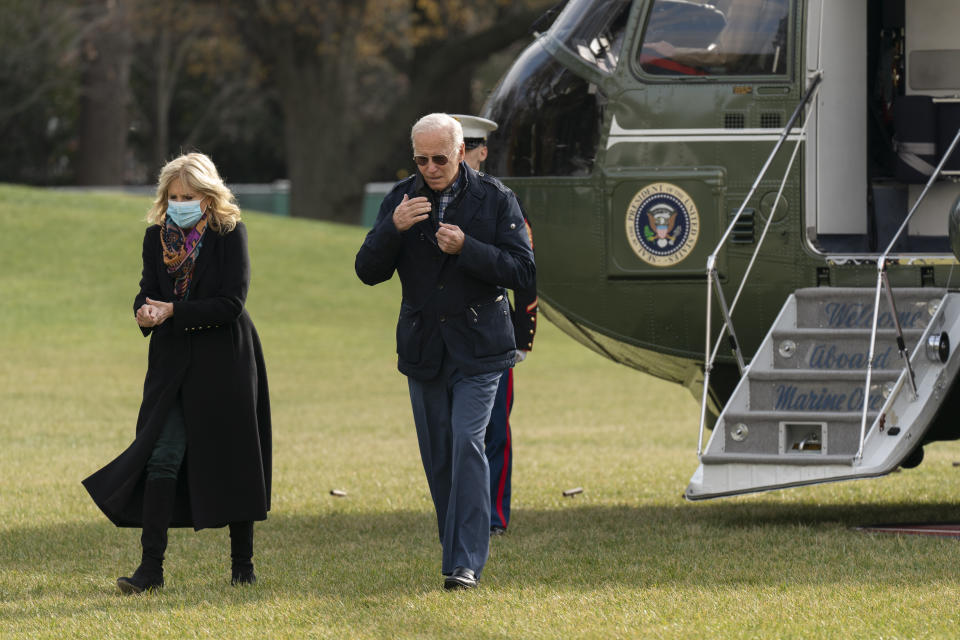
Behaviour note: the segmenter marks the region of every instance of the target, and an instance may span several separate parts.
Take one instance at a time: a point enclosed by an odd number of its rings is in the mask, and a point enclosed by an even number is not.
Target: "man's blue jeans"
[[[489,551],[490,503],[489,471],[485,452],[484,439],[502,370],[466,377],[448,359],[436,378],[427,382],[407,378],[421,457],[437,516],[440,541],[443,548],[442,573],[449,576],[457,566],[472,569],[479,579]]]

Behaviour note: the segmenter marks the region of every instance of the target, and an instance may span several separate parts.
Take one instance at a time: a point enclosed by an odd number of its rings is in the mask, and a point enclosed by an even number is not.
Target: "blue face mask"
[[[180,202],[169,200],[166,214],[170,220],[180,228],[193,228],[203,215],[199,200]]]

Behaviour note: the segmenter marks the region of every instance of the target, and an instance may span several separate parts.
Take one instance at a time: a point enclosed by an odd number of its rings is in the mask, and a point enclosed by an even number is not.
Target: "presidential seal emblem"
[[[699,216],[694,202],[684,190],[672,184],[660,182],[648,185],[636,193],[629,205],[626,214],[626,233],[629,244],[638,257],[646,263],[660,267],[673,266],[684,260],[696,245],[699,232]]]

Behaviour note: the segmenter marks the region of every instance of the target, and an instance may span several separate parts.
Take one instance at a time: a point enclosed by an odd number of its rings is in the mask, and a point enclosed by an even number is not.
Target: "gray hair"
[[[456,119],[445,113],[432,113],[421,118],[414,124],[411,130],[411,144],[414,145],[414,138],[418,135],[422,133],[438,131],[445,133],[452,144],[451,150],[455,152],[460,149],[463,142],[463,133],[461,125]]]

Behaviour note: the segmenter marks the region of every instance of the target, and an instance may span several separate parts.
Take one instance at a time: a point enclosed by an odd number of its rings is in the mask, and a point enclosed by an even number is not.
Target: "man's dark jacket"
[[[179,474],[172,526],[219,527],[234,522],[265,519],[270,508],[272,459],[271,444],[271,420],[266,372],[260,340],[244,305],[250,281],[246,226],[239,222],[234,230],[222,236],[210,228],[205,233],[186,301],[174,302],[174,315],[157,327],[140,329],[150,337],[147,370],[135,439],[118,457],[82,482],[94,500],[109,519],[118,526],[141,527],[145,467],[179,391],[186,425],[187,451]],[[158,225],[147,228],[143,246],[143,271],[134,311],[149,298],[164,301],[175,300],[172,277],[166,274]]]
[[[399,371],[415,379],[430,380],[438,374],[444,357],[449,357],[466,376],[508,369],[514,362],[516,342],[505,288],[521,289],[533,286],[536,274],[533,253],[517,199],[512,192],[492,176],[476,172],[461,161],[459,168],[466,180],[461,192],[445,209],[443,222],[459,226],[466,237],[460,255],[448,255],[439,249],[435,235],[438,227],[436,194],[426,186],[419,173],[397,184],[382,202],[376,222],[358,252],[355,265],[358,277],[369,286],[389,280],[396,270],[402,284],[402,300],[396,333]],[[410,197],[427,196],[433,205],[430,216],[402,233],[397,230],[391,216],[405,194]]]

